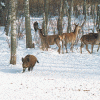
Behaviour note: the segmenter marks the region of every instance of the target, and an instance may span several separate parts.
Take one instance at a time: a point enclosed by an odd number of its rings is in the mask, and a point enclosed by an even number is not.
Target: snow
[[[11,65],[9,64],[10,58],[10,53],[9,42],[6,41],[8,41],[10,37],[5,35],[3,31],[4,27],[0,27],[0,78],[0,100],[100,100],[100,50],[98,53],[97,51],[97,47],[99,46],[94,46],[94,53],[90,54],[86,51],[85,47],[82,49],[84,53],[80,54],[80,42],[79,44],[74,46],[74,50],[73,54],[69,49],[69,46],[68,49],[69,53],[59,54],[58,54],[56,45],[52,46],[54,48],[51,48],[47,51],[43,51],[37,47],[34,49],[26,49],[25,42],[26,44],[25,39],[18,40],[17,55],[17,64],[15,65]],[[31,54],[36,56],[39,61],[35,66],[33,71],[31,72],[26,71],[25,73],[22,73],[22,63],[21,58],[26,56],[27,54]],[[33,33],[34,35],[34,30]]]

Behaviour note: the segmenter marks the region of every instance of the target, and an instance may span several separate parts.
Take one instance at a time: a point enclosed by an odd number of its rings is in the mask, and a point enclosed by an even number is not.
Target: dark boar
[[[35,66],[36,62],[39,63],[39,62],[35,56],[33,55],[29,55],[25,56],[25,58],[22,58],[22,60],[23,64],[22,62],[23,71],[24,73],[27,67],[28,69],[28,71],[32,71],[34,66]]]

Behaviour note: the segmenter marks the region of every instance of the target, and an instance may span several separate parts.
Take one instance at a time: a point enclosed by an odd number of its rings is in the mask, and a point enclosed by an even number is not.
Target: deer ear
[[[72,25],[77,25],[75,23]]]
[[[23,63],[24,59],[22,56],[22,61]]]
[[[28,63],[29,62],[29,58],[27,58]]]
[[[65,35],[63,37],[65,40]]]
[[[60,34],[59,37],[60,38],[61,38]]]

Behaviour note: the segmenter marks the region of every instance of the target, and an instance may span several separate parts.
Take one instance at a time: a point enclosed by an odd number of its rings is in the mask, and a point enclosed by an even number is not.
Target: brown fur
[[[49,47],[49,45],[54,45],[55,44],[59,47],[58,52],[60,53],[61,46],[60,45],[60,40],[59,35],[43,35],[42,30],[43,29],[39,29],[39,33],[43,46],[44,49],[45,47],[47,51]]]
[[[99,50],[100,44],[100,29],[98,33],[90,33],[82,36],[80,40],[81,40],[80,53],[82,53],[82,48],[84,47],[84,43],[86,45],[86,49],[90,54],[93,53],[93,47],[94,45],[98,45],[98,47],[97,52]],[[88,49],[88,44],[91,44],[91,53]]]
[[[43,35],[43,30],[38,28],[38,23],[36,21],[34,24],[34,29],[39,31],[39,33],[41,40],[42,48],[44,51],[45,47],[47,51],[49,47],[49,45],[54,45],[55,44],[59,47],[58,52],[60,53],[61,46],[60,45],[60,40],[59,35]]]
[[[75,25],[75,29],[74,32],[68,33],[64,33],[61,35],[59,35],[60,39],[62,42],[62,53],[63,51],[63,42],[65,42],[66,54],[68,52],[67,49],[67,43],[71,43],[71,49],[73,53],[73,46],[75,41],[78,34],[79,29],[81,29],[81,26]]]
[[[24,73],[27,67],[29,72],[31,70],[32,72],[34,65],[35,67],[36,62],[39,63],[37,59],[34,55],[26,55],[25,58],[22,58],[22,63],[23,71]]]

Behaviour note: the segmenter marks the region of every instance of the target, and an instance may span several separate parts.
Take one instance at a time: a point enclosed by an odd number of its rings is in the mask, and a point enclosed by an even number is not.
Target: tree
[[[6,18],[5,31],[7,36],[8,36],[9,30],[10,20],[11,10],[11,6],[10,2],[11,4],[10,0],[9,0],[5,1],[6,8],[5,6],[6,10],[6,16],[7,20]]]
[[[33,47],[32,42],[31,29],[30,24],[30,20],[29,7],[29,0],[24,0],[25,4],[24,6],[25,16],[25,22],[26,36],[26,48],[32,48]]]
[[[100,6],[98,4],[97,9],[97,20],[96,21],[97,25],[97,29],[100,29]]]
[[[6,16],[5,9],[5,1],[4,0],[0,0],[0,25],[3,26],[5,25],[5,17],[6,19],[5,14]]]
[[[68,23],[67,32],[70,33],[71,31],[71,18],[72,12],[73,0],[70,1],[70,6],[68,12]]]
[[[86,6],[86,0],[84,0],[83,9],[83,14],[85,17],[84,19],[86,20],[86,13],[87,15]]]
[[[48,32],[47,31],[48,19],[48,8],[49,0],[44,0],[44,13],[43,17],[44,15],[43,22],[43,32],[46,36]]]
[[[60,3],[61,3],[60,6],[59,12],[59,16],[57,24],[58,34],[62,34],[63,32],[62,23],[64,10],[63,3],[64,5],[64,0],[61,0]]]
[[[11,1],[11,53],[10,64],[11,64],[15,65],[16,63],[16,4],[15,0],[11,0],[10,3]]]

